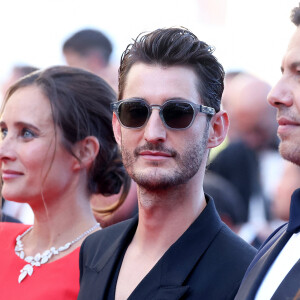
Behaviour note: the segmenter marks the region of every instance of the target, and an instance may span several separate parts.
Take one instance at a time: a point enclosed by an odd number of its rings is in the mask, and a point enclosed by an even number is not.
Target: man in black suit
[[[300,200],[300,189],[297,189],[292,196],[290,210],[290,217],[289,222],[275,231],[267,240],[249,267],[235,300],[267,300],[300,299]],[[278,135],[280,139],[279,151],[283,158],[300,166],[300,5],[292,11],[291,21],[297,26],[297,28],[289,44],[288,48],[281,65],[282,74],[281,78],[271,91],[268,97],[269,103],[277,109]]]
[[[233,299],[246,269],[256,251],[231,231],[219,218],[212,198],[203,192],[203,181],[209,149],[217,146],[225,139],[228,126],[228,118],[226,113],[219,108],[223,88],[224,70],[212,53],[212,48],[200,40],[188,30],[181,28],[170,28],[157,30],[139,37],[123,53],[119,74],[119,101],[113,104],[113,125],[115,137],[121,148],[124,165],[138,187],[139,213],[138,217],[109,227],[85,240],[80,253],[81,288],[78,299],[152,299]]]

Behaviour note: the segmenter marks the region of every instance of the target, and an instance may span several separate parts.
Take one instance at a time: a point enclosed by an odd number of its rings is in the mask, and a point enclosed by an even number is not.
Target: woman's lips
[[[2,179],[4,180],[17,178],[23,175],[23,173],[17,171],[11,170],[2,170]]]

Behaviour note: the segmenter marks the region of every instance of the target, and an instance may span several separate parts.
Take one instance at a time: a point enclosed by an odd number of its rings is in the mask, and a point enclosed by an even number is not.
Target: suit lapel
[[[236,296],[235,300],[244,299],[242,300],[250,299],[254,299],[258,289],[265,275],[269,269],[271,265],[278,255],[286,243],[289,238],[290,238],[291,234],[285,231],[286,227],[284,227],[283,230],[279,231],[266,245],[267,250],[259,259],[244,279],[238,292]]]
[[[182,299],[183,295],[188,291],[189,287],[187,286],[179,286],[175,287],[160,287],[154,299],[165,300],[177,300]]]
[[[138,217],[135,217],[128,225],[120,235],[103,254],[100,259],[92,268],[96,272],[96,276],[92,279],[94,282],[93,284],[90,284],[94,290],[91,296],[97,297],[95,299],[100,299],[105,299],[106,290],[110,287],[110,283],[113,275],[114,275],[116,265],[119,261],[120,255],[123,254],[124,248],[127,247],[128,240],[132,238],[136,229]],[[94,298],[89,298],[89,300],[94,299]],[[95,288],[97,290],[95,293]]]
[[[210,201],[205,209],[201,214],[182,236],[172,245],[166,253],[162,266],[162,284],[166,286],[182,285],[185,280],[188,276],[201,257],[207,249],[223,225],[216,212],[214,213],[215,208],[212,201]]]
[[[189,287],[186,283],[187,278],[194,268],[215,237],[222,227],[222,223],[217,213],[212,200],[210,200],[202,213],[186,231],[166,252],[163,256],[132,293],[129,299],[145,299],[176,300],[181,298],[184,294],[188,292]]]

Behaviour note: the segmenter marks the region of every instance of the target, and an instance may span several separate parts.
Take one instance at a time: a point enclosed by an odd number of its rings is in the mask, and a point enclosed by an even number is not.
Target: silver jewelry
[[[100,227],[100,223],[98,223],[83,233],[72,241],[67,243],[63,246],[62,246],[57,249],[55,247],[51,247],[49,250],[45,250],[42,254],[38,253],[34,256],[25,256],[24,250],[23,248],[23,244],[21,240],[28,232],[32,230],[33,226],[29,228],[22,234],[17,237],[16,240],[15,252],[17,256],[26,261],[27,263],[20,272],[21,273],[19,276],[18,281],[20,284],[27,275],[31,276],[33,272],[33,267],[38,267],[48,262],[49,259],[54,255],[56,255],[63,251],[67,250],[72,245],[90,233],[98,227]]]

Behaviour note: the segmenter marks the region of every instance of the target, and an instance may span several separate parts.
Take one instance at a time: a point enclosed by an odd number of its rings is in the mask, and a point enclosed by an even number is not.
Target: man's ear
[[[213,116],[210,122],[209,134],[208,143],[208,148],[213,148],[221,144],[224,140],[227,134],[228,129],[229,125],[229,121],[228,116],[226,112],[221,110]]]
[[[121,126],[118,119],[117,118],[117,117],[114,112],[113,115],[112,123],[113,127],[113,130],[116,142],[117,142],[120,147],[121,144]]]
[[[73,149],[74,152],[77,158],[76,161],[73,166],[74,170],[78,170],[82,168],[86,168],[89,169],[93,163],[99,151],[100,146],[99,143],[98,139],[94,136],[88,136],[82,140],[76,143],[76,144]]]

